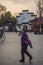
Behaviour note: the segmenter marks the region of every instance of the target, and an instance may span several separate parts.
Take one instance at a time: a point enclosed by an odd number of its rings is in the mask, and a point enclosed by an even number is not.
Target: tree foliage
[[[38,0],[37,5],[37,12],[40,18],[43,16],[43,0]]]
[[[9,11],[5,13],[5,15],[2,14],[0,20],[0,24],[5,25],[8,23],[13,23],[13,25],[16,25],[17,21],[15,17],[14,19],[14,16],[12,16],[10,11]]]
[[[6,7],[0,4],[0,15],[1,13],[6,11]]]

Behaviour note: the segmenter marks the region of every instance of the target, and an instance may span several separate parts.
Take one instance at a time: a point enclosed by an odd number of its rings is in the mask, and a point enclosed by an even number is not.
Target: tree
[[[4,18],[5,24],[7,24],[11,23],[15,26],[17,23],[17,21],[15,17],[11,15],[11,12],[9,11],[5,13]]]
[[[0,4],[0,13],[1,13],[6,11],[6,7]]]
[[[11,12],[9,11],[5,13],[4,18],[5,21],[10,21],[11,19]]]
[[[9,31],[17,31],[16,27],[17,21],[15,17],[11,15],[11,13],[12,12],[8,11],[4,14],[6,15],[1,14],[0,22],[0,26],[3,26],[4,29],[6,25],[7,26],[9,27]]]
[[[13,21],[15,26],[17,23],[17,21],[15,17],[13,15],[12,18],[12,23]]]
[[[2,13],[0,20],[0,26],[1,26],[5,25],[4,15]]]
[[[43,0],[38,0],[37,5],[37,12],[40,18],[42,17],[43,11]]]
[[[37,7],[38,8],[37,12],[39,16],[40,28],[40,33],[41,31],[41,19],[43,16],[43,0],[38,0]]]
[[[4,22],[4,15],[6,11],[6,7],[0,4],[0,24],[1,26]]]

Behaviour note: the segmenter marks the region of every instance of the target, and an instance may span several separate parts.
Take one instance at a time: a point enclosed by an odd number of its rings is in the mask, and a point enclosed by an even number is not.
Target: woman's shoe
[[[24,62],[24,60],[19,60],[19,62]]]
[[[32,56],[29,60],[30,63],[33,58]]]

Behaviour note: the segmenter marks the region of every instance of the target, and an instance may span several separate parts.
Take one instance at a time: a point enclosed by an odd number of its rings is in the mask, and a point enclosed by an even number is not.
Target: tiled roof
[[[26,12],[30,10],[22,10],[22,12]]]
[[[28,14],[35,14],[32,12],[28,12]]]
[[[19,17],[21,16],[17,16],[15,17]]]
[[[36,15],[30,15],[33,16],[38,16]]]
[[[20,15],[24,13],[19,13]]]

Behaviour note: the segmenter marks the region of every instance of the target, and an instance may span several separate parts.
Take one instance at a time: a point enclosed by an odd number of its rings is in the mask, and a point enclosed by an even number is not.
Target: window
[[[20,25],[19,28],[21,28]]]

